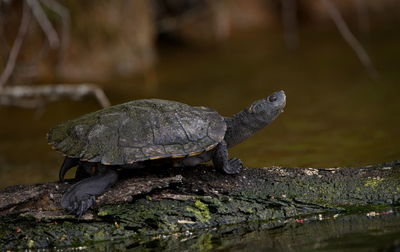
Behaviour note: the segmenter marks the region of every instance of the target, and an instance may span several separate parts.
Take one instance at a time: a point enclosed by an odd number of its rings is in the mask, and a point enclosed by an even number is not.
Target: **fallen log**
[[[94,96],[103,108],[110,106],[110,102],[102,89],[94,84],[55,84],[49,85],[41,85],[31,86],[25,85],[0,88],[0,106],[12,106],[26,108],[38,108],[42,107],[48,103],[60,100],[64,98],[69,98],[75,100],[80,100],[88,96]]]
[[[168,234],[177,236],[200,232],[217,227],[221,230],[229,224],[254,225],[250,223],[263,221],[264,228],[274,228],[302,216],[318,215],[322,213],[365,211],[400,205],[400,161],[364,167],[314,168],[294,168],[274,167],[245,169],[238,175],[222,175],[209,166],[200,166],[193,168],[173,168],[153,171],[139,170],[124,173],[121,180],[105,194],[97,199],[95,208],[91,210],[80,219],[69,214],[60,208],[60,198],[73,181],[62,183],[50,183],[31,185],[17,185],[0,190],[0,247],[8,249],[23,248],[40,248],[89,245],[101,241],[117,240],[126,238],[142,240],[146,237],[151,240]]]

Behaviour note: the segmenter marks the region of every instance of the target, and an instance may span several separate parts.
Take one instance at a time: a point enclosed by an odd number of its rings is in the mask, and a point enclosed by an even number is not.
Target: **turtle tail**
[[[62,182],[64,181],[64,177],[67,172],[72,168],[78,165],[79,163],[79,159],[75,158],[66,157],[64,160],[59,172],[59,181]]]

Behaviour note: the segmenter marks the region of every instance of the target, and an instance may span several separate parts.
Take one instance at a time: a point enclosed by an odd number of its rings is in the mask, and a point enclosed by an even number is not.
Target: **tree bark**
[[[265,228],[274,228],[285,222],[306,216],[341,212],[368,211],[400,204],[400,160],[388,163],[364,167],[316,168],[294,168],[272,167],[253,169],[245,169],[238,175],[222,175],[209,166],[200,166],[193,168],[126,171],[120,176],[124,178],[106,193],[97,199],[97,205],[80,219],[70,215],[60,208],[60,198],[73,181],[62,183],[50,183],[31,185],[17,185],[0,190],[0,248],[39,248],[59,246],[76,246],[92,244],[98,241],[107,241],[125,238],[140,237],[159,237],[164,234],[180,235],[189,232],[203,232],[215,227],[223,228],[230,224],[252,225],[257,221],[263,221]]]

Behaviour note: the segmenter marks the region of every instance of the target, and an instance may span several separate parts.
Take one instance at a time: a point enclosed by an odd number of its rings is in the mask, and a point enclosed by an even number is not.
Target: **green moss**
[[[254,212],[254,211],[251,207],[245,206],[241,207],[240,205],[238,208],[242,213],[249,214],[253,214]]]
[[[98,212],[97,215],[100,216],[105,216],[109,215],[108,211],[102,210]]]
[[[94,233],[93,238],[94,241],[101,241],[105,240],[106,236],[104,232],[103,231],[99,231],[99,232]]]
[[[372,177],[374,178],[369,178],[365,180],[364,186],[373,188],[373,189],[377,188],[377,186],[385,179],[378,177]]]
[[[208,222],[211,218],[208,206],[199,200],[196,200],[194,206],[195,204],[195,208],[188,206],[186,209],[187,211],[192,212],[197,220],[203,223]]]
[[[35,241],[33,240],[28,240],[27,245],[28,248],[34,248],[35,246]]]

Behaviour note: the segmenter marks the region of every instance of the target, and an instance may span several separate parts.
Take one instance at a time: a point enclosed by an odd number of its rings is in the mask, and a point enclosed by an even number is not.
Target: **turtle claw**
[[[81,218],[81,217],[91,206],[95,205],[95,198],[94,196],[90,196],[86,201],[81,201],[81,203],[78,209],[76,209],[75,214],[79,217],[77,218]]]
[[[88,209],[96,203],[95,197],[104,193],[108,187],[109,187],[117,181],[118,176],[116,172],[110,169],[108,169],[101,174],[81,180],[81,181],[71,186],[68,190],[63,196],[61,200],[61,206],[78,217],[80,218]]]
[[[91,206],[95,205],[95,196],[86,194],[78,195],[80,194],[74,194],[73,190],[68,192],[62,197],[61,204],[63,208],[67,209],[69,214],[73,214],[77,216],[80,219]]]

